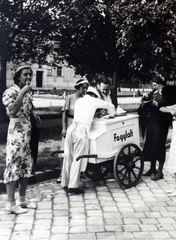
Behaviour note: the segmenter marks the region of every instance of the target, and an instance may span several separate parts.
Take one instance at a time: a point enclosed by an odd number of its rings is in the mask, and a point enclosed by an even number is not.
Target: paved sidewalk
[[[115,240],[136,239],[140,240],[157,239],[176,239],[176,197],[170,197],[165,193],[174,185],[174,179],[167,171],[167,162],[166,160],[164,175],[164,179],[156,182],[151,181],[149,177],[142,177],[141,181],[136,187],[125,190],[121,189],[114,179],[110,178],[100,184],[100,186],[96,186],[90,179],[83,179],[85,185],[84,189],[85,191],[84,195],[68,196],[65,193],[56,182],[56,179],[37,183],[33,185],[28,185],[27,192],[27,197],[32,201],[37,203],[38,207],[36,210],[29,210],[27,214],[19,215],[8,214],[5,209],[6,194],[0,194],[0,240],[40,240],[44,239],[49,240],[84,240],[88,239],[93,240]],[[134,98],[127,102],[121,102],[121,104],[134,103],[139,104],[139,99]],[[59,102],[55,102],[50,105],[54,106]],[[38,102],[39,106],[45,102]],[[148,167],[146,163],[145,170],[146,172]],[[137,101],[135,103],[131,100]]]
[[[56,182],[55,180],[46,181],[33,185],[29,185],[27,189],[27,195],[33,202],[37,202],[38,208],[35,210],[29,210],[27,214],[19,215],[8,214],[5,209],[6,194],[0,194],[0,240],[39,240],[43,239],[52,240],[83,240],[88,239],[95,240],[134,239],[164,239],[176,239],[176,197],[171,197],[167,196],[166,192],[174,183],[173,177],[166,171],[167,163],[166,164],[164,174],[164,179],[155,182],[151,181],[149,177],[143,177],[141,182],[135,187],[125,190],[121,189],[114,179],[107,179],[105,183],[101,182],[100,186],[96,186],[90,179],[83,179],[85,192],[84,195],[68,196],[65,193]],[[146,171],[149,166],[145,166]]]

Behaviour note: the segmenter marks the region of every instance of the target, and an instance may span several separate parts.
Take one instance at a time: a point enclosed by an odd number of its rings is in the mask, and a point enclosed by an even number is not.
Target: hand
[[[148,98],[148,93],[144,93],[142,97],[141,101],[146,101],[144,100]]]
[[[148,93],[144,93],[143,96],[143,97],[147,98],[148,97]]]
[[[169,109],[169,113],[173,115],[175,118],[176,114],[176,111],[173,109]]]
[[[63,129],[61,134],[63,138],[64,137],[65,139],[66,135],[66,129]]]
[[[157,107],[158,107],[158,102],[154,100],[153,100],[151,104],[152,106]]]
[[[31,86],[27,85],[26,85],[21,89],[20,93],[23,95],[24,95],[32,90]]]

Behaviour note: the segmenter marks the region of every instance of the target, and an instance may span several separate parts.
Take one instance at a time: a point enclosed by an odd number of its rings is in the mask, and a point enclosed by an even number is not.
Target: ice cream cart
[[[80,155],[77,159],[77,161],[86,158],[88,159],[88,163],[86,171],[87,176],[91,179],[99,184],[101,179],[104,179],[108,173],[113,173],[116,180],[121,187],[122,188],[129,188],[135,186],[140,180],[143,172],[144,166],[144,161],[143,157],[142,152],[139,146],[140,144],[139,132],[138,115],[134,114],[128,114],[126,115],[120,115],[110,118],[107,116],[100,118],[95,118],[92,123],[90,133],[90,149],[89,154],[85,155]],[[54,152],[50,155],[57,153],[63,153],[63,150]]]
[[[93,180],[99,182],[99,180],[104,178],[108,173],[113,171],[115,178],[119,184],[123,188],[129,188],[136,185],[141,178],[143,172],[144,166],[144,161],[142,153],[140,147],[139,132],[138,115],[132,114],[128,114],[130,115],[118,116],[111,118],[107,117],[94,119],[91,127],[90,136],[90,154],[86,155],[79,156],[77,160],[84,158],[88,158],[88,164],[86,172],[87,176]]]

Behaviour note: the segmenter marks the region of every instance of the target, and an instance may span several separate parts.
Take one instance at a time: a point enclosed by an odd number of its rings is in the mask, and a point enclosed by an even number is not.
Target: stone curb
[[[32,184],[36,184],[41,182],[44,181],[50,180],[53,179],[57,179],[60,175],[61,169],[59,168],[53,168],[55,169],[50,169],[42,171],[39,171],[32,173],[29,179],[28,185]],[[1,179],[0,181],[0,194],[2,193],[6,193],[6,185]]]

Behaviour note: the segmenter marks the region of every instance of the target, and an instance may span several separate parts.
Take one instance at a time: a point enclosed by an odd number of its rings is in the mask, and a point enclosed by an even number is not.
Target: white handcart
[[[126,115],[120,115],[110,119],[108,115],[102,118],[95,118],[91,126],[90,135],[90,149],[89,154],[81,155],[77,158],[77,162],[78,161],[84,158],[88,158],[88,163],[86,171],[87,176],[94,181],[99,185],[100,184],[100,180],[105,178],[108,173],[113,173],[116,180],[121,188],[129,188],[135,186],[140,180],[143,172],[144,166],[144,160],[142,152],[140,148],[139,126],[138,119],[138,115],[134,114],[130,114]],[[56,153],[62,153],[65,151],[62,150],[51,153],[52,156]]]
[[[143,172],[144,166],[144,161],[143,157],[142,152],[139,146],[140,144],[139,132],[138,115],[132,114],[128,114],[130,115],[118,116],[111,118],[107,117],[94,119],[91,127],[90,136],[90,154],[86,155],[82,155],[77,158],[77,160],[84,158],[88,158],[88,164],[86,172],[87,176],[99,184],[100,179],[103,179],[109,172],[114,173],[115,178],[121,187],[122,188],[129,188],[136,185],[140,180]]]

